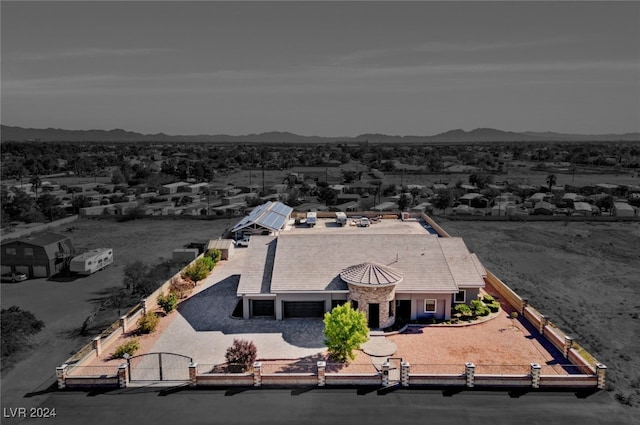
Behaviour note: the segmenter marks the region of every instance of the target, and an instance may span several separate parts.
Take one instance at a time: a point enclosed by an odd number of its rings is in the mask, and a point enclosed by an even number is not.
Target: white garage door
[[[29,276],[30,274],[29,266],[16,266],[16,272],[21,272]]]
[[[47,277],[47,271],[46,266],[33,266],[33,277]]]

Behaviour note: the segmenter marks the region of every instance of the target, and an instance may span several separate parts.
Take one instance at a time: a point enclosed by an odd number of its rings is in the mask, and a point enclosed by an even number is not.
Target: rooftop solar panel
[[[292,208],[284,204],[280,203],[276,203],[271,210],[281,215],[288,216],[293,210]]]
[[[281,229],[288,219],[289,216],[293,209],[281,203],[270,201],[253,209],[251,213],[238,222],[232,229],[233,232],[237,231],[253,223],[270,229],[276,231]]]

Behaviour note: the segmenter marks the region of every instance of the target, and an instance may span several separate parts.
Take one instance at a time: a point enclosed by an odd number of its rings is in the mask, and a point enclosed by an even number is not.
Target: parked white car
[[[28,279],[28,277],[25,273],[17,272],[9,272],[11,273],[3,274],[2,277],[2,281],[15,282],[24,281]]]
[[[360,219],[359,226],[362,227],[369,227],[370,225],[370,221],[367,217],[363,217]]]
[[[250,236],[246,235],[248,236],[244,236],[243,238],[236,241],[236,246],[241,246],[248,247],[250,242]]]

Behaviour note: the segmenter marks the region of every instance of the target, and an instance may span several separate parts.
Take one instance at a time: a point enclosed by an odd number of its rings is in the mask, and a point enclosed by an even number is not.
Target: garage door
[[[283,311],[285,318],[306,317],[323,317],[324,313],[324,309],[325,301],[309,301],[307,302],[284,302]]]
[[[47,277],[47,270],[46,266],[38,266],[34,265],[33,268],[33,277]]]
[[[252,306],[252,316],[275,316],[274,305],[274,300],[251,300]]]

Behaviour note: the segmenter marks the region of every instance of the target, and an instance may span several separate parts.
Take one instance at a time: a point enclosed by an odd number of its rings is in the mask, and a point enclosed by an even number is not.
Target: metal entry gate
[[[134,356],[128,359],[129,375],[131,381],[189,381],[189,366],[192,362],[192,358],[178,354],[161,352],[159,353],[151,353]]]
[[[402,358],[394,357],[389,357],[387,360],[389,364],[389,385],[399,385],[401,381],[401,370]]]

